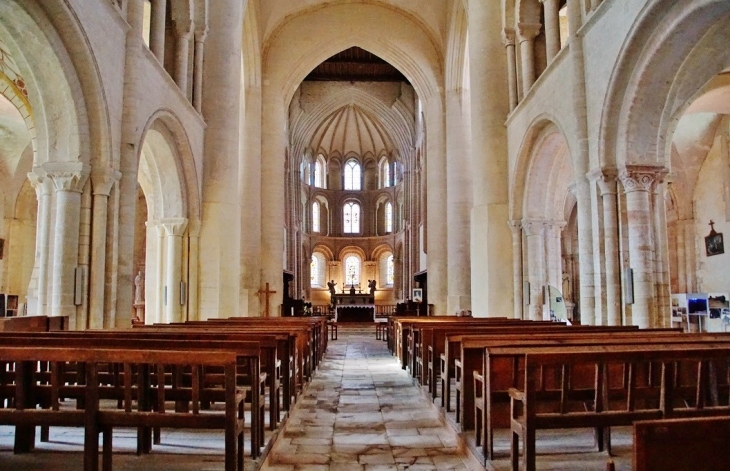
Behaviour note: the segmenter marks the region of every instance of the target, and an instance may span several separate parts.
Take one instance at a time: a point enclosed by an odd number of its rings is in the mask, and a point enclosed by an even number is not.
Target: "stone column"
[[[654,272],[652,252],[653,248],[652,240],[653,224],[651,213],[651,197],[652,187],[663,169],[650,166],[630,165],[621,170],[619,177],[623,185],[626,196],[628,227],[630,266],[633,270],[634,292],[634,303],[632,307],[632,323],[642,328],[651,328],[651,316],[654,288],[653,284]]]
[[[187,316],[188,320],[200,320],[199,291],[199,245],[200,223],[198,220],[191,220],[188,226],[189,249],[188,260],[188,303]]]
[[[254,317],[260,314],[260,298],[258,291],[261,286],[261,178],[261,89],[254,86],[246,89],[245,96],[245,117],[243,135],[243,154],[242,165],[239,171],[241,206],[246,209],[241,215],[241,272],[240,303],[241,315]]]
[[[446,187],[447,201],[448,251],[447,255],[448,271],[448,299],[446,314],[453,314],[462,309],[471,310],[470,274],[471,270],[469,245],[470,227],[469,214],[472,204],[472,192],[470,151],[465,125],[466,119],[462,105],[463,89],[459,89],[447,91],[446,104],[446,123],[447,157],[450,164],[446,165],[447,183]]]
[[[184,21],[176,22],[175,27],[176,45],[175,81],[182,92],[187,97],[188,83],[189,53],[190,41],[193,35],[193,21]]]
[[[89,173],[88,166],[81,162],[50,162],[42,165],[49,179],[53,181],[56,192],[56,219],[54,231],[54,257],[50,284],[52,289],[51,310],[51,316],[69,316],[69,329],[74,330],[86,327],[78,324],[76,306],[74,302],[75,270],[78,264],[81,195]]]
[[[513,282],[514,312],[514,319],[523,319],[523,307],[524,303],[523,296],[523,285],[524,281],[523,268],[522,233],[522,225],[520,221],[511,220],[509,224],[512,232],[513,260],[513,273],[514,277]]]
[[[545,272],[545,226],[543,221],[527,220],[523,220],[522,226],[526,234],[527,256],[527,266],[528,280],[530,284],[530,304],[528,308],[529,316],[526,317],[531,320],[542,320],[543,316],[543,288],[546,283]]]
[[[194,36],[194,55],[193,88],[193,106],[200,114],[202,111],[203,76],[204,58],[204,46],[208,31],[207,27],[204,29],[195,31]]]
[[[121,177],[120,172],[108,168],[92,172],[91,176],[93,196],[93,204],[90,279],[89,284],[89,328],[94,329],[114,328],[114,319],[107,318],[110,313],[105,311],[106,264],[107,248],[107,229],[108,201],[112,187]]]
[[[200,239],[200,312],[203,319],[234,315],[239,313],[240,261],[241,228],[240,219],[243,209],[239,200],[232,195],[239,195],[239,163],[241,159],[240,137],[242,116],[240,102],[241,95],[243,2],[239,0],[217,0],[209,3],[209,32],[206,42],[206,58],[204,65],[203,115],[207,124],[204,147],[204,162],[202,180],[202,215]]]
[[[599,5],[601,4],[602,0],[590,0],[590,7],[591,11],[593,11],[598,8]]]
[[[546,221],[545,226],[546,229],[545,234],[546,257],[547,267],[547,282],[558,290],[562,289],[562,256],[561,234],[563,229],[567,224],[562,221]]]
[[[556,56],[560,52],[561,46],[559,16],[559,4],[558,0],[540,0],[543,5],[545,28],[546,50],[548,65],[552,62]]]
[[[653,195],[653,212],[654,216],[655,250],[656,282],[656,320],[655,325],[658,327],[670,327],[671,308],[667,232],[666,209],[664,198],[666,187],[665,183],[661,183],[655,187]]]
[[[580,302],[581,322],[585,324],[594,324],[602,322],[602,318],[597,320],[596,315],[593,235],[592,231],[593,215],[591,205],[591,188],[587,176],[590,166],[590,156],[587,115],[587,105],[584,60],[582,38],[574,34],[571,37],[570,48],[573,67],[573,104],[576,133],[575,139],[578,144],[577,148],[571,154],[577,202],[578,243],[580,278]],[[577,31],[581,26],[582,21],[580,0],[568,0],[568,10],[570,26],[573,31]]]
[[[475,317],[503,316],[508,312],[514,312],[514,305],[509,293],[513,292],[513,274],[508,271],[512,265],[512,235],[506,223],[509,219],[508,194],[508,155],[506,130],[504,125],[509,109],[509,101],[507,97],[507,67],[502,40],[501,7],[500,2],[477,0],[469,0],[468,7],[469,48],[471,96],[473,205],[471,215],[471,278],[472,312]]]
[[[621,279],[619,257],[618,201],[617,196],[617,174],[615,169],[604,169],[594,177],[601,193],[603,212],[604,245],[605,261],[606,293],[607,300],[606,305],[606,311],[607,324],[611,326],[617,326],[622,324],[621,302]]]
[[[165,37],[166,29],[165,25],[166,19],[166,10],[167,0],[151,0],[152,5],[151,10],[150,36],[149,41],[150,49],[157,58],[161,65],[164,65],[165,45]]]
[[[188,220],[185,218],[168,218],[160,221],[160,224],[164,229],[166,240],[166,252],[164,264],[164,280],[166,288],[166,297],[164,311],[164,322],[169,323],[178,322],[182,321],[181,287],[182,275],[182,237],[187,227]]]
[[[507,68],[508,93],[509,97],[510,111],[514,110],[518,103],[517,67],[516,62],[515,39],[515,31],[512,29],[504,29],[502,32],[502,39],[506,49]]]
[[[49,293],[50,249],[51,215],[53,183],[51,179],[47,177],[44,169],[40,166],[33,169],[35,170],[27,175],[36,190],[38,200],[37,239],[37,249],[38,253],[37,260],[38,265],[37,296],[38,309],[36,314],[41,315],[49,315],[48,301]]]
[[[150,319],[149,306],[148,304],[145,319],[147,323],[156,323],[164,321],[164,311],[167,300],[166,300],[164,287],[165,279],[164,261],[165,235],[165,227],[158,221],[148,222],[147,226],[153,226],[157,235],[155,271],[155,277],[156,285],[154,289],[150,289],[146,286],[145,291],[147,295],[147,299],[149,302],[149,293],[156,292],[155,302],[156,306],[153,319]],[[149,265],[146,265],[146,269],[148,270]]]
[[[534,51],[534,40],[541,30],[541,24],[533,24],[519,23],[517,26],[517,37],[520,44],[521,60],[522,82],[523,94],[527,95],[535,81],[536,77]]]

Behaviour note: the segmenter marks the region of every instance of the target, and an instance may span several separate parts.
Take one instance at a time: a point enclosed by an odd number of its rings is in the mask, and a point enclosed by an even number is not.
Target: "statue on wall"
[[[372,280],[368,280],[368,286],[370,290],[370,295],[373,296],[376,290],[376,280],[374,279]]]
[[[335,287],[337,284],[334,280],[330,280],[327,284],[330,293],[331,299],[331,304],[334,305],[335,303],[335,298],[336,292]]]
[[[562,293],[563,299],[567,302],[572,302],[572,282],[569,274],[564,272],[562,278]]]
[[[134,304],[136,305],[144,303],[144,276],[142,272],[143,271],[139,271],[134,281],[135,287],[135,293]]]

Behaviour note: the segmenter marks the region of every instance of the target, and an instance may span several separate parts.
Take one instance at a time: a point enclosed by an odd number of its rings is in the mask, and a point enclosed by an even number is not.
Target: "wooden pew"
[[[103,449],[102,466],[105,471],[112,471],[112,430],[116,426],[220,429],[225,431],[225,470],[243,470],[243,392],[236,384],[236,370],[241,352],[230,350],[149,350],[141,351],[136,348],[99,348],[36,346],[4,346],[0,347],[0,360],[14,364],[13,381],[15,388],[15,409],[0,409],[0,423],[16,426],[16,452],[30,451],[33,445],[34,429],[37,425],[84,427],[84,471],[97,471],[99,467],[99,433],[103,434]],[[190,385],[188,399],[193,402],[193,413],[180,413],[163,410],[151,411],[146,401],[154,395],[164,404],[165,395],[171,392],[164,387],[154,387],[149,378],[150,363],[160,369],[164,365],[189,367],[194,377],[204,367],[218,367],[224,370],[223,388],[215,398],[225,400],[225,411],[220,414],[208,413],[201,416],[199,402],[206,392],[196,380]],[[99,369],[102,364],[119,363],[124,364],[124,409],[118,410],[105,408],[101,402],[104,385],[99,383]],[[84,374],[81,382],[73,386],[75,395],[83,405],[83,410],[66,410],[59,407],[58,399],[62,394],[60,380],[60,372],[67,363],[74,363]],[[51,373],[53,380],[50,387],[53,403],[51,409],[36,409],[38,393],[43,386],[36,385],[35,376],[44,373],[37,368],[38,362],[48,362],[55,366]],[[137,371],[138,384],[133,397],[132,370]],[[256,348],[246,354],[257,355]]]
[[[194,359],[197,350],[210,350],[231,351],[237,354],[239,361],[239,371],[244,366],[249,369],[243,371],[247,375],[251,406],[251,454],[254,459],[260,455],[260,450],[264,445],[263,423],[264,419],[264,400],[262,396],[267,375],[260,373],[260,342],[249,340],[220,340],[208,338],[199,341],[191,338],[177,339],[147,338],[142,334],[123,336],[117,336],[123,332],[105,331],[96,331],[92,333],[82,332],[60,332],[44,334],[0,334],[0,341],[3,345],[21,348],[39,345],[57,348],[70,348],[91,350],[109,348],[128,348],[143,354],[147,350],[167,350],[186,351]],[[108,386],[101,389],[102,399],[115,399],[119,402],[125,399],[118,369],[114,373],[111,368],[105,372],[99,372]],[[174,382],[171,375],[164,371],[154,370],[152,374],[156,381],[168,382],[173,390],[167,392],[168,397],[176,400],[189,402],[187,398],[175,399],[181,386],[181,382]],[[152,437],[147,430],[139,430],[138,435],[138,453],[147,453],[151,448]],[[83,371],[73,370],[71,374],[64,374],[59,380],[73,383],[83,377]],[[59,397],[75,397],[74,388],[61,385],[56,387]],[[212,372],[202,379],[215,385],[215,377],[222,378],[219,374]],[[42,406],[53,401],[52,397],[47,394],[39,404]],[[158,402],[150,405],[158,409],[164,408],[164,402]],[[159,426],[157,431],[155,443],[159,443]],[[12,375],[5,374],[6,378],[13,379]],[[3,389],[7,392],[7,382]],[[238,382],[243,378],[239,375]]]
[[[518,372],[524,369],[524,353],[527,348],[534,349],[541,347],[552,349],[562,346],[629,345],[641,345],[649,343],[694,344],[710,341],[721,342],[730,342],[730,336],[722,334],[704,334],[700,336],[690,336],[671,329],[648,329],[622,332],[579,332],[555,334],[533,334],[528,337],[521,335],[502,335],[483,338],[476,336],[465,336],[462,357],[471,359],[465,361],[467,367],[477,365],[473,371],[474,421],[477,433],[477,446],[480,446],[480,438],[484,436],[483,451],[485,458],[490,459],[493,455],[493,428],[509,427],[509,402],[508,389],[519,385],[520,377]],[[496,354],[497,347],[501,353]]]
[[[640,421],[634,422],[634,439],[633,470],[638,471],[682,471],[700,468],[704,471],[724,471],[728,469],[727,452],[730,447],[730,417],[712,417],[710,418],[675,419]]]
[[[524,470],[535,471],[535,437],[537,429],[594,428],[629,425],[638,420],[652,420],[673,418],[722,417],[730,416],[728,377],[730,373],[730,346],[726,343],[709,342],[695,345],[630,345],[579,347],[562,347],[551,351],[541,348],[534,351],[526,348],[524,388],[510,388],[511,406],[511,461],[513,471],[519,470],[519,440],[524,442]],[[581,381],[576,372],[588,368],[594,372],[591,379]],[[554,384],[545,381],[545,369],[560,373]],[[654,375],[648,365],[658,365],[660,369],[659,381],[653,384],[650,380]],[[582,406],[587,395],[592,398],[593,410],[584,410]],[[648,372],[648,378],[644,378],[638,372]]]
[[[68,330],[68,316],[57,316],[53,317],[43,316],[19,316],[21,317],[0,318],[0,332],[43,332],[63,330]]]

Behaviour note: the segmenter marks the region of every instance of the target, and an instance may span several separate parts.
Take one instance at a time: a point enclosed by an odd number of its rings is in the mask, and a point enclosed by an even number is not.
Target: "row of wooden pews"
[[[225,470],[243,470],[244,434],[251,441],[250,456],[257,459],[266,445],[264,433],[267,419],[271,431],[280,426],[283,413],[291,409],[322,358],[327,347],[326,318],[241,318],[168,325],[138,326],[131,330],[68,332],[0,331],[0,424],[16,426],[14,452],[25,453],[35,448],[35,427],[41,426],[41,441],[47,440],[49,426],[84,427],[84,470],[99,470],[99,434],[102,438],[101,469],[112,470],[113,429],[119,427],[137,428],[137,454],[147,454],[161,439],[161,428],[220,429],[225,432]]]
[[[511,457],[513,470],[519,469],[519,443],[523,443],[523,470],[535,470],[535,431],[541,429],[594,428],[599,450],[610,451],[610,426],[631,425],[637,420],[730,416],[730,336],[726,334],[685,334],[675,329],[639,329],[635,327],[579,326],[517,320],[516,319],[433,318],[392,318],[386,331],[388,344],[401,363],[435,400],[440,394],[443,411],[480,450],[486,460],[494,459],[494,429],[507,428],[511,431]],[[454,394],[456,400],[453,412],[450,399]]]

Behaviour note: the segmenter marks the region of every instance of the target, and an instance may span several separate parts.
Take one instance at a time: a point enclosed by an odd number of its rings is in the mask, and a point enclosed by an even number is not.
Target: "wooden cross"
[[[259,295],[264,294],[265,296],[265,316],[269,318],[269,296],[272,294],[276,293],[276,291],[271,291],[269,288],[269,284],[267,281],[266,285],[266,289],[264,290],[260,289],[258,292]]]

